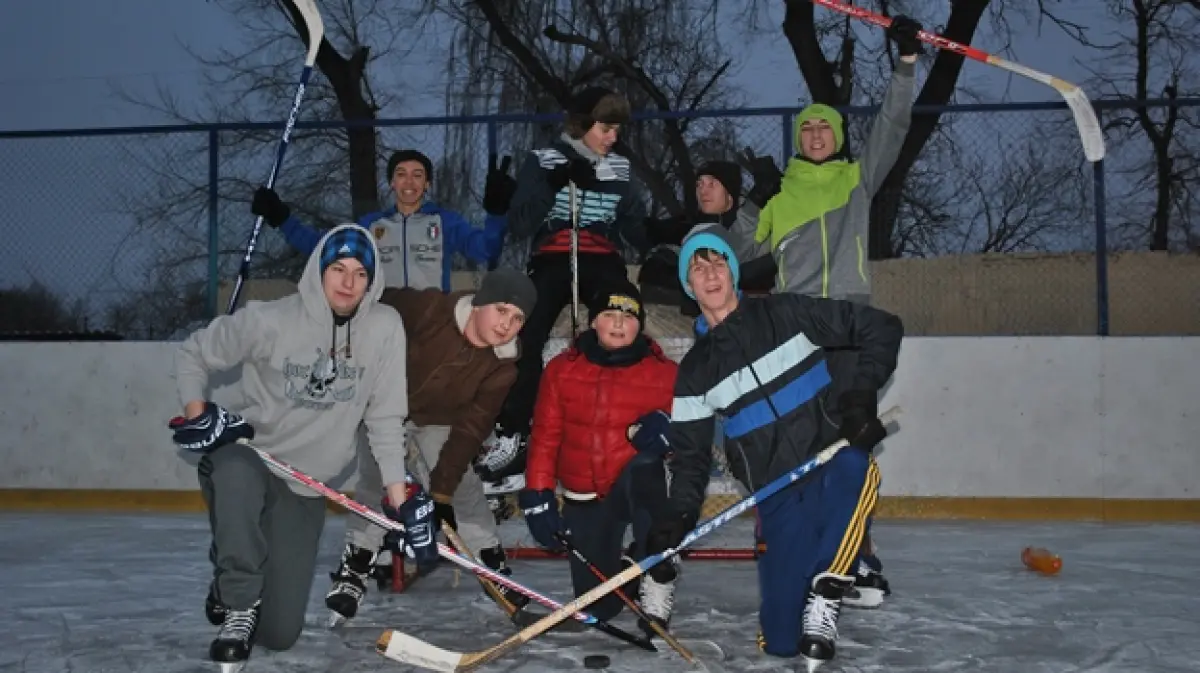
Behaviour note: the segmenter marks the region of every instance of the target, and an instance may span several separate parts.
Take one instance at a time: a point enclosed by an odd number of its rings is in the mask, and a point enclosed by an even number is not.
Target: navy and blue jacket
[[[459,213],[442,208],[431,202],[425,202],[414,214],[402,216],[394,205],[384,210],[366,214],[358,219],[358,224],[372,233],[380,254],[379,265],[383,269],[385,281],[390,286],[419,289],[438,288],[445,292],[450,291],[454,252],[480,264],[486,264],[499,254],[507,224],[506,216],[487,214],[482,229],[475,228]],[[305,255],[311,254],[324,232],[301,222],[296,216],[290,216],[279,228],[289,244]]]
[[[681,362],[675,388],[669,439],[673,453],[669,511],[674,515],[698,517],[710,475],[715,417],[724,417],[725,449],[732,474],[752,492],[800,465],[836,440],[840,415],[835,406],[836,391],[853,390],[880,391],[896,368],[904,327],[896,315],[861,304],[786,293],[741,299],[737,308],[711,330],[698,320],[698,338]],[[855,352],[852,358],[830,358],[829,349]]]

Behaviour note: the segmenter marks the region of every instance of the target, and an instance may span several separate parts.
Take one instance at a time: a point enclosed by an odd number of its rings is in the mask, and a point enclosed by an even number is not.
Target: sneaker
[[[889,583],[883,575],[864,560],[859,560],[854,577],[854,585],[845,595],[843,599],[844,605],[851,608],[868,609],[878,608],[884,601],[885,596],[891,595]]]
[[[497,546],[488,549],[484,549],[479,552],[479,559],[484,565],[502,575],[511,576],[513,572],[506,562],[506,556],[502,546]],[[530,598],[505,586],[497,583],[496,587],[503,596],[519,611],[529,603]]]
[[[210,659],[214,662],[225,664],[234,664],[244,662],[249,658],[256,632],[260,601],[256,601],[251,608],[244,610],[235,610],[226,608],[224,621],[217,636],[210,645]]]
[[[325,600],[326,606],[338,616],[347,620],[354,617],[366,593],[366,585],[372,570],[376,553],[372,550],[358,547],[352,544],[346,544],[339,566],[330,576],[334,583]]]
[[[527,438],[521,433],[508,433],[497,428],[493,441],[485,445],[485,451],[476,459],[475,469],[484,482],[498,482],[509,476],[524,473],[526,464]]]
[[[835,657],[837,634],[837,624],[844,594],[853,586],[854,578],[826,572],[817,575],[813,582],[804,611],[802,634],[800,644],[800,653],[805,659],[809,673]]]
[[[668,628],[673,608],[675,589],[678,576],[678,561],[672,558],[661,563],[641,578],[639,605],[648,618],[664,629]],[[658,634],[645,619],[639,618],[638,623],[640,629],[651,639]],[[664,566],[665,570],[655,573]]]

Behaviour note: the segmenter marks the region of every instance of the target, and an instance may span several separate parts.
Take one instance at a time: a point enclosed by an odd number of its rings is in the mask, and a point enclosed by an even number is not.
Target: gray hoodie
[[[221,316],[188,337],[176,354],[176,374],[181,403],[207,398],[208,379],[212,372],[241,367],[240,400],[229,408],[244,417],[257,431],[253,444],[319,481],[327,482],[343,471],[355,458],[355,434],[363,421],[385,485],[404,480],[406,439],[404,423],[408,414],[406,370],[406,335],[400,316],[391,307],[377,303],[386,283],[378,264],[373,282],[355,315],[343,326],[337,327],[323,291],[319,262],[321,251],[331,233],[353,225],[343,224],[326,233],[309,258],[295,294],[271,302],[252,301],[232,315]],[[289,481],[292,490],[301,496],[317,496],[309,489]]]

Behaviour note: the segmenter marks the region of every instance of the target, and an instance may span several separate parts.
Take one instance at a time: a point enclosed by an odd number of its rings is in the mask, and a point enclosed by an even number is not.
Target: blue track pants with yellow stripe
[[[869,520],[877,501],[880,478],[878,466],[870,452],[847,446],[808,479],[786,489],[758,505],[762,537],[767,550],[757,559],[761,601],[759,616],[763,650],[770,655],[789,657],[798,655],[804,609],[813,578],[823,571],[845,576],[852,574]]]

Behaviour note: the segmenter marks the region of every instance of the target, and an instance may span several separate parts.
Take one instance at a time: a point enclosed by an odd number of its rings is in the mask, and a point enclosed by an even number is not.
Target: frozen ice
[[[1200,672],[1200,525],[1135,525],[880,521],[873,532],[894,593],[880,610],[844,610],[838,658],[821,672],[959,671],[1011,673]],[[215,629],[205,621],[202,606],[209,579],[207,521],[203,515],[27,514],[0,514],[0,597],[0,671],[176,673],[217,670],[204,659]],[[371,591],[358,617],[338,634],[324,628],[323,597],[342,542],[344,518],[328,518],[305,631],[294,649],[283,653],[256,649],[244,673],[399,671],[409,670],[375,653],[373,644],[384,628],[396,628],[440,646],[460,650],[484,649],[514,631],[472,578],[444,566],[402,595]],[[694,561],[685,563],[672,630],[683,639],[716,641],[725,653],[722,661],[704,647],[696,650],[713,671],[803,671],[802,662],[759,655],[754,645],[758,588],[752,561]],[[535,672],[581,670],[586,654],[608,654],[615,672],[689,670],[669,648],[656,655],[634,650],[596,631],[538,637],[484,671]],[[566,561],[514,561],[515,578],[562,601],[571,597]],[[1054,578],[1024,570],[1019,557],[1026,545],[1044,546],[1063,556],[1064,570]],[[740,520],[719,531],[716,544],[749,546],[752,522]],[[508,522],[503,532],[510,542],[529,541],[520,522]],[[634,620],[625,613],[614,623],[633,632]]]

